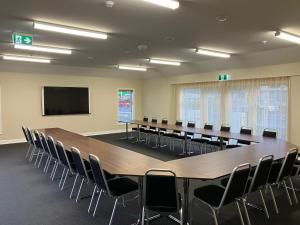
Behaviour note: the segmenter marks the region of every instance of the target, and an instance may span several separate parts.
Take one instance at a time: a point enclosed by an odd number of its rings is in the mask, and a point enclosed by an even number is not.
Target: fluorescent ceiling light
[[[204,49],[203,49],[200,48],[196,50],[196,53],[204,55],[212,56],[217,57],[226,58],[230,58],[231,55],[227,53],[220,52]]]
[[[279,31],[278,30],[275,34],[276,37],[282,39],[293,42],[299,44],[300,44],[300,37],[295,35],[290,34],[285,32]]]
[[[175,0],[144,0],[144,1],[158,5],[164,7],[169,8],[174,10],[178,8],[179,8],[179,2]]]
[[[164,60],[160,59],[150,59],[149,62],[155,64],[161,64],[165,65],[180,66],[181,64],[181,62],[177,61]]]
[[[30,45],[25,45],[15,44],[14,47],[16,49],[28,50],[35,51],[46,52],[53,53],[64,54],[68,54],[68,55],[72,54],[72,51],[68,49],[55,48],[51,47],[38,46]]]
[[[147,71],[147,69],[148,68],[139,66],[125,65],[118,65],[119,70],[120,69],[127,70],[144,71]]]
[[[34,28],[36,29],[49,31],[61,33],[74,35],[87,37],[101,39],[107,39],[107,36],[109,36],[105,33],[87,30],[75,28],[73,27],[68,27],[60,25],[51,24],[38,22],[34,22]]]
[[[29,62],[46,63],[50,63],[51,61],[50,59],[38,58],[23,56],[6,55],[3,55],[3,59],[5,60],[20,61]]]

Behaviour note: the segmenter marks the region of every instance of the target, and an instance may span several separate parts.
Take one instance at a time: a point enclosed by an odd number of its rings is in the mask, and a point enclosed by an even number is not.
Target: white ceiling
[[[119,73],[114,66],[118,64],[126,64],[145,65],[151,67],[147,72],[126,72],[133,75],[142,77],[175,75],[245,67],[300,61],[300,46],[275,38],[274,31],[282,30],[300,35],[300,18],[299,14],[300,0],[182,0],[180,8],[176,10],[171,10],[147,3],[142,0],[114,0],[115,4],[113,8],[106,8],[104,0],[1,0],[0,13],[0,53],[31,54],[37,56],[46,56],[54,59],[52,64],[63,66],[87,67]],[[92,39],[66,35],[44,31],[34,30],[32,21],[36,20],[109,32],[109,38],[105,40]],[[73,48],[75,53],[70,56],[14,50],[11,41],[11,32],[20,32],[34,34],[34,44]],[[195,54],[194,49],[198,47],[208,48],[233,53],[231,59],[219,59]],[[164,58],[184,61],[181,67],[175,67],[148,64],[146,59],[151,57]],[[225,22],[216,21],[216,17],[224,14],[229,19]],[[148,50],[142,51],[137,50],[137,45],[148,45]],[[166,41],[165,37],[174,37],[175,41]],[[268,44],[263,44],[262,40],[267,40]]]

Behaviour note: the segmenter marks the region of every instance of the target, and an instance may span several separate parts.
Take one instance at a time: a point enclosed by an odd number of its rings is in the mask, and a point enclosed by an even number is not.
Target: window
[[[219,82],[200,83],[192,85],[178,85],[178,90],[180,94],[179,105],[177,109],[180,113],[180,119],[185,122],[190,121],[195,121],[197,127],[203,127],[206,122],[210,123],[214,125],[214,129],[218,129],[222,123],[231,125],[231,131],[238,133],[243,126],[252,128],[254,135],[262,135],[264,129],[272,129],[277,131],[279,138],[288,139],[288,101],[289,79],[285,77],[281,78],[261,79]]]
[[[186,88],[185,90],[184,88],[180,94],[180,120],[182,120],[185,124],[186,122],[191,121],[196,122],[196,126],[198,121],[199,124],[200,120],[200,105],[199,107],[200,101],[200,90],[197,88]]]
[[[118,91],[118,121],[129,121],[133,119],[134,119],[134,91],[132,90],[125,89],[121,89],[119,90]]]

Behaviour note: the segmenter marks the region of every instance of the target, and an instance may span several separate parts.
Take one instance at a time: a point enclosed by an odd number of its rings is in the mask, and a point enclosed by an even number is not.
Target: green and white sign
[[[218,76],[218,80],[221,81],[225,81],[230,80],[230,75],[228,74],[221,74]]]
[[[13,33],[12,38],[13,43],[15,44],[28,45],[32,45],[33,43],[33,37],[30,35],[23,34],[17,33]]]

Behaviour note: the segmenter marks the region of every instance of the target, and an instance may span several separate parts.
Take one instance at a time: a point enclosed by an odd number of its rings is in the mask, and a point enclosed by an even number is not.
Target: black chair
[[[34,130],[33,132],[33,136],[34,136],[37,148],[36,159],[34,165],[36,166],[39,161],[38,168],[39,168],[41,160],[43,156],[46,152],[45,152],[43,147],[42,145],[41,136],[39,132],[40,131]],[[38,160],[40,157],[40,161]]]
[[[229,149],[231,148],[234,148],[241,147],[241,145],[250,145],[251,143],[251,141],[243,140],[236,140],[230,139],[229,142],[232,141],[236,141],[236,143],[234,144],[230,143],[225,147]],[[252,135],[252,129],[250,128],[245,127],[241,127],[240,132],[240,134],[247,135]]]
[[[192,143],[196,143],[199,147],[200,152],[201,150],[201,154],[203,153],[202,150],[202,146],[204,146],[204,151],[206,154],[207,150],[208,146],[209,146],[208,144],[211,140],[211,135],[203,134],[202,133],[200,138],[194,138],[190,141],[192,141]],[[213,130],[213,125],[211,124],[205,123],[204,127],[202,128],[209,131]]]
[[[132,130],[131,139],[134,138],[133,135],[133,133],[137,133],[138,135],[137,140],[134,142],[138,142],[142,141],[141,138],[141,132],[142,132],[146,131],[144,130],[147,129],[147,126],[143,125],[142,126],[138,128],[139,127],[133,127]],[[148,117],[144,116],[143,118],[143,122],[148,122]]]
[[[271,129],[264,129],[263,133],[263,137],[276,138],[277,136],[277,132]]]
[[[244,222],[240,207],[239,202],[241,202],[247,215],[247,211],[245,201],[242,200],[244,196],[249,176],[251,169],[251,165],[247,163],[248,164],[243,164],[238,166],[234,168],[231,174],[228,182],[225,188],[215,185],[209,185],[195,189],[194,194],[195,198],[199,200],[210,208],[213,214],[215,225],[218,225],[217,215],[222,206],[230,203],[235,202],[237,207],[242,224],[244,224]]]
[[[272,155],[268,155],[261,158],[254,172],[253,177],[250,178],[247,184],[245,193],[247,194],[243,197],[243,201],[247,203],[249,203],[247,196],[253,192],[258,191],[260,195],[262,203],[263,203],[263,208],[266,216],[269,220],[269,214],[265,201],[263,193],[263,190],[265,190],[269,187],[268,180],[272,165],[274,156]],[[229,179],[226,178],[220,181],[223,186],[227,185]],[[250,219],[246,213],[246,215],[248,223],[248,225],[251,225]],[[274,202],[274,197],[272,189],[271,190],[273,200]],[[250,204],[248,205],[252,206],[256,205]]]
[[[50,167],[51,162],[54,161],[54,163],[51,174],[50,175],[50,179],[53,181],[55,177],[56,172],[59,164],[60,163],[57,151],[55,142],[53,138],[54,137],[48,136],[47,139],[47,141],[49,149],[51,156],[52,156],[50,160],[49,165]]]
[[[25,158],[26,160],[32,148],[32,146],[29,138],[27,132],[27,128],[24,126],[22,126],[22,131],[26,141],[28,144],[28,149],[25,156]]]
[[[92,197],[90,203],[89,207],[88,212],[90,212],[93,201],[97,191],[99,193],[93,213],[93,216],[95,216],[96,211],[100,198],[102,194],[105,194],[111,198],[115,199],[113,209],[109,223],[109,225],[113,224],[112,223],[116,207],[120,199],[123,199],[123,205],[125,201],[124,197],[128,194],[138,190],[138,184],[130,179],[129,178],[121,177],[116,178],[108,180],[106,177],[104,170],[102,168],[101,163],[98,157],[94,155],[90,154],[89,159],[92,171],[94,177],[95,185]]]
[[[157,127],[153,126],[152,127],[150,124],[149,129],[145,129],[145,131],[144,131],[146,134],[146,144],[150,144],[151,140],[151,137],[154,137],[156,142],[156,146],[158,145],[157,141],[158,141],[157,137],[158,135],[158,131]],[[156,118],[152,118],[151,121],[151,123],[156,124],[158,123],[156,122],[158,122]]]
[[[291,206],[293,204],[291,199],[286,181],[290,183],[292,194],[293,192],[294,199],[297,204],[299,202],[298,201],[293,183],[291,177],[295,161],[298,155],[298,150],[296,149],[291,149],[286,155],[282,163],[277,162],[272,165],[272,167],[268,181],[271,184],[270,187],[271,190],[273,185],[278,187],[283,186],[285,190],[288,200]],[[279,212],[278,209],[275,199],[274,198],[274,203],[277,214]]]
[[[171,133],[168,133],[164,134],[165,137],[169,139],[169,144],[170,150],[173,150],[174,152],[175,144],[174,140],[180,136],[181,136],[181,131],[179,130],[174,129]],[[182,127],[182,121],[177,120],[175,124],[176,127]]]
[[[72,176],[76,171],[76,168],[73,160],[72,155],[69,151],[66,151],[62,142],[58,141],[57,140],[56,145],[57,152],[59,159],[59,163],[63,168],[63,170],[59,184],[59,187],[63,190],[66,180],[69,175],[69,172]]]
[[[146,172],[144,176],[143,187],[143,198],[142,221],[142,225],[143,225],[145,220],[148,221],[149,217],[148,215],[149,211],[152,211],[160,213],[160,215],[166,215],[173,220],[182,224],[182,201],[181,196],[178,192],[177,187],[177,183],[176,174],[172,171],[168,170],[156,169],[151,169]],[[180,218],[179,220],[171,215],[171,213],[179,213]]]
[[[49,166],[52,160],[52,155],[50,151],[49,145],[48,144],[46,135],[43,133],[41,133],[40,137],[41,135],[41,138],[42,146],[44,150],[47,154],[47,159],[43,170],[45,174],[46,173],[47,173]],[[40,160],[42,160],[43,157],[42,156]]]
[[[82,187],[84,182],[89,183],[87,184],[91,183],[94,179],[91,169],[90,164],[88,161],[82,159],[80,151],[77,148],[73,147],[71,148],[72,158],[73,158],[76,170],[76,175],[71,192],[69,197],[72,198],[73,192],[75,188],[75,186],[77,182],[78,177],[80,177],[81,181],[80,186],[78,190],[76,198],[76,202],[78,202],[78,201]]]
[[[37,142],[34,138],[34,137],[30,128],[27,127],[26,129],[27,133],[26,131],[29,140],[32,147],[32,149],[29,159],[30,163],[32,161],[33,157],[37,156],[37,154],[39,150],[40,147]]]
[[[188,151],[189,155],[191,153],[190,148],[191,150],[191,141],[194,136],[194,132],[186,132],[186,137],[188,141]],[[185,148],[184,150],[185,142],[185,135],[178,135],[180,136],[175,136],[176,139],[174,140],[180,140],[178,141],[182,142],[182,146],[183,146],[182,150],[183,150],[182,154],[184,154]],[[187,124],[187,128],[195,128],[195,122],[191,121],[190,120]]]
[[[208,143],[208,144],[212,146],[217,147],[217,149],[225,149],[226,145],[226,142],[230,141],[229,140],[229,138],[223,138],[223,142],[221,147],[221,143],[220,138],[216,138],[216,140],[212,140]],[[220,131],[223,132],[230,132],[230,128],[231,130],[230,126],[226,125],[221,125]],[[211,138],[213,139],[213,137]]]

